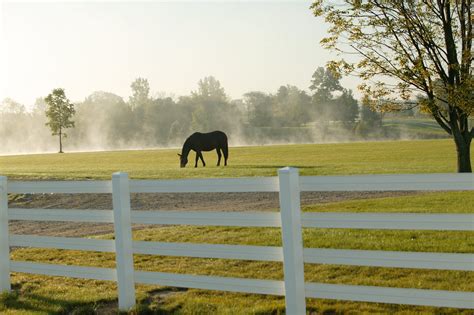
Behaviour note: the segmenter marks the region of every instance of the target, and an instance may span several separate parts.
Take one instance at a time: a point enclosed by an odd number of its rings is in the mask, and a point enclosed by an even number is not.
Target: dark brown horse
[[[181,156],[180,157],[180,165],[182,168],[185,167],[188,161],[188,157],[190,150],[196,151],[195,166],[196,168],[198,163],[199,157],[205,167],[206,165],[202,155],[202,151],[211,151],[215,149],[217,151],[218,159],[217,166],[221,165],[220,164],[222,153],[224,156],[224,165],[227,166],[228,152],[228,146],[227,137],[225,133],[221,131],[212,131],[214,132],[204,133],[196,132],[187,138],[184,144],[183,143],[182,153],[177,155]]]

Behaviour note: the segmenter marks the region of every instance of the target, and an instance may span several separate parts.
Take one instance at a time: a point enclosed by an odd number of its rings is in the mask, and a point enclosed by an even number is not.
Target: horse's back
[[[227,137],[225,133],[221,131],[212,131],[214,132],[204,133],[196,132],[191,135],[188,139],[192,144],[193,149],[197,150],[208,151],[213,150],[219,148],[227,147]]]

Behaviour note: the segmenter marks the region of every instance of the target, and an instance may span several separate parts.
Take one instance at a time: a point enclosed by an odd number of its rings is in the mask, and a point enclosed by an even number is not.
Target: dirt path
[[[273,193],[164,193],[160,194],[132,194],[131,204],[133,210],[195,210],[218,211],[270,211],[278,209],[278,193]],[[9,208],[35,208],[58,209],[88,209],[107,210],[112,209],[112,196],[108,194],[65,194],[59,195],[45,194],[25,195],[9,203]],[[10,232],[14,234],[28,234],[77,237],[110,233],[113,232],[113,226],[109,224],[98,224],[88,223],[13,221],[10,225]],[[301,196],[301,205],[307,205],[349,200],[388,197],[413,194],[417,192],[303,192]],[[136,229],[145,227],[137,224]]]

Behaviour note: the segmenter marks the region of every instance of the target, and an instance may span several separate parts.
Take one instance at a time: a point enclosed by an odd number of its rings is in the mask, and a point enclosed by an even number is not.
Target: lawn
[[[116,307],[116,285],[108,282],[19,274],[14,274],[12,278],[14,293],[0,298],[0,312],[7,314],[64,314],[75,310],[76,314],[104,313]],[[304,229],[304,247],[406,251],[474,253],[473,232],[456,232],[340,229]],[[200,290],[185,290],[154,286],[137,285],[137,294],[139,305],[136,311],[142,314],[277,314],[284,311],[284,299],[279,297]],[[330,283],[420,288],[445,290],[474,291],[474,273],[459,271],[364,267],[332,265],[305,264],[306,281]],[[263,279],[282,279],[282,263],[215,259],[135,255],[135,265],[138,270]],[[304,211],[350,211],[411,212],[462,213],[473,212],[474,196],[473,192],[445,192],[416,195],[330,203],[304,207]],[[281,246],[280,230],[272,228],[245,228],[223,227],[168,226],[134,231],[134,240],[274,246]],[[12,252],[12,260],[103,267],[115,267],[113,254],[75,251],[22,248]],[[458,314],[461,310],[442,308],[408,306],[374,303],[364,303],[307,299],[308,311],[318,313],[374,312],[379,313],[445,313]],[[112,239],[113,235],[104,235],[97,238]]]
[[[232,148],[228,167],[215,168],[215,153],[208,153],[204,156],[210,167],[180,169],[178,165],[177,150],[161,150],[54,154],[0,157],[0,174],[16,179],[108,179],[113,171],[128,171],[132,178],[161,178],[275,176],[277,168],[289,165],[299,167],[302,175],[397,173],[434,173],[453,172],[456,166],[455,150],[451,140],[430,140],[426,141],[383,142],[251,147]],[[109,282],[20,274],[12,274],[13,293],[0,296],[0,314],[113,314],[116,310],[116,284]],[[304,247],[431,252],[474,253],[474,233],[459,231],[413,231],[341,229],[303,229]],[[272,296],[137,285],[138,306],[134,313],[147,314],[279,314],[284,312],[284,298]],[[384,286],[461,291],[474,291],[474,272],[311,264],[305,264],[305,281],[329,283]],[[371,199],[353,200],[305,206],[302,211],[328,212],[352,212],[473,213],[474,193],[470,192],[443,192]],[[135,267],[139,270],[264,279],[283,279],[282,263],[215,259],[135,255]],[[281,246],[280,230],[271,228],[199,227],[189,226],[168,226],[134,231],[134,240],[274,246]],[[307,311],[316,314],[368,313],[433,314],[473,314],[467,310],[328,300],[307,299]],[[11,252],[12,260],[114,268],[114,254],[44,249],[21,248]],[[102,235],[97,238],[112,239],[113,235]]]
[[[418,141],[400,141],[321,144],[236,147],[230,148],[229,167],[215,167],[217,158],[215,152],[203,153],[208,166],[195,169],[193,165],[194,153],[190,155],[190,163],[186,169],[180,169],[177,155],[179,149],[78,153],[9,156],[0,156],[0,174],[15,179],[110,179],[112,173],[118,171],[128,172],[131,178],[177,178],[275,176],[277,169],[286,166],[299,167],[302,175],[362,174],[403,173],[443,173],[456,171],[456,151],[452,140],[422,140]]]

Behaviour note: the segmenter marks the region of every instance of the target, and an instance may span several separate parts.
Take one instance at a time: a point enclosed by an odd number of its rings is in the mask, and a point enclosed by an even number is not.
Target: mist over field
[[[349,77],[337,78],[323,65],[335,57],[319,45],[329,26],[320,18],[315,17],[305,1],[257,3],[251,2],[237,3],[117,3],[113,4],[77,3],[21,4],[9,3],[4,5],[4,34],[7,56],[5,90],[0,90],[0,155],[15,154],[59,152],[59,137],[52,135],[45,112],[49,108],[44,99],[53,89],[64,88],[66,97],[74,104],[75,114],[70,118],[76,126],[63,130],[67,136],[62,141],[65,152],[166,148],[181,147],[186,138],[194,132],[224,131],[228,135],[230,146],[410,139],[447,137],[446,133],[425,115],[414,110],[390,114],[377,113],[362,105],[356,86],[362,81]]]
[[[396,127],[383,125],[382,116],[359,104],[350,91],[341,87],[325,96],[321,95],[325,92],[322,86],[325,80],[335,80],[324,76],[324,70],[320,77],[313,78],[313,95],[292,85],[282,85],[274,94],[255,91],[245,93],[241,99],[231,100],[218,80],[213,77],[206,77],[199,81],[196,90],[189,95],[177,97],[152,97],[149,81],[140,77],[131,84],[132,96],[127,100],[112,93],[101,91],[93,92],[81,102],[74,102],[75,114],[72,118],[76,126],[63,131],[67,134],[62,143],[66,152],[164,148],[179,148],[192,132],[224,131],[228,135],[230,146],[302,143],[317,143],[371,140],[430,138],[440,137],[438,128],[425,121],[422,129],[433,128],[434,132],[424,135],[409,130],[399,123]],[[44,98],[38,98],[31,110],[27,111],[23,105],[11,99],[5,99],[0,105],[0,136],[2,140],[0,155],[58,152],[58,136],[52,136],[45,113],[47,105]],[[414,120],[414,112],[402,113],[395,117]]]

